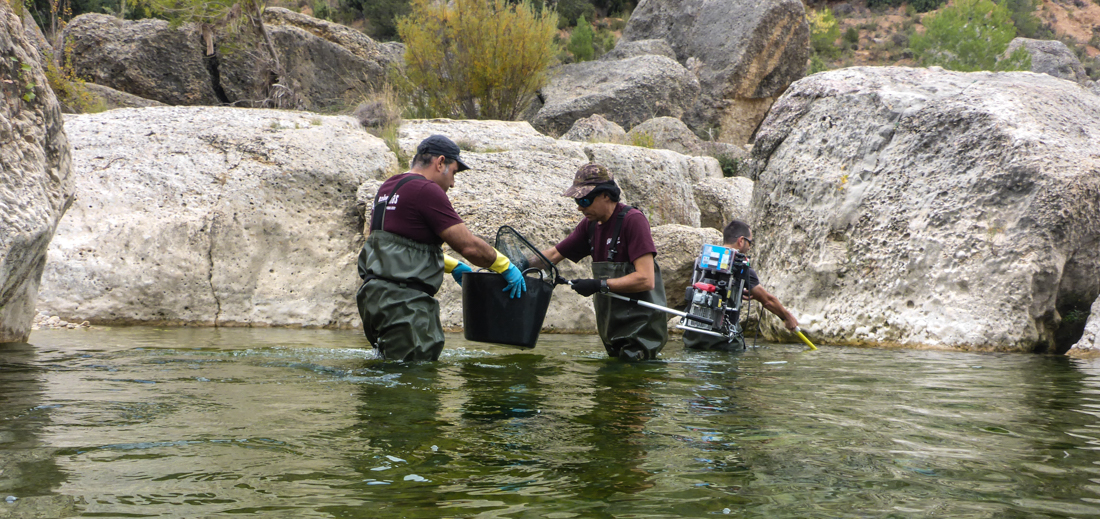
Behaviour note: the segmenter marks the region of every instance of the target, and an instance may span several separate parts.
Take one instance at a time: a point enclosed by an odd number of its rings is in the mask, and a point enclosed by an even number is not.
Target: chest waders
[[[668,340],[667,319],[663,312],[603,295],[594,295],[594,303],[598,333],[609,356],[632,360],[654,360]],[[615,217],[616,221],[607,255],[606,261],[598,261],[593,257],[592,269],[593,277],[600,279],[618,278],[636,272],[632,262],[613,262],[618,246],[618,240],[624,218],[631,207],[627,206]],[[631,298],[662,306],[666,306],[666,298],[659,266],[654,258],[654,289],[644,292],[629,294]],[[594,252],[593,240],[596,222],[591,222],[588,231],[590,246]]]
[[[444,336],[439,316],[439,304],[433,297],[442,283],[444,274],[442,250],[440,246],[418,242],[405,237],[382,230],[387,204],[401,186],[416,177],[410,176],[400,181],[384,202],[380,202],[378,194],[375,200],[369,236],[358,258],[358,273],[364,281],[356,295],[357,306],[362,320],[366,337],[385,359],[402,360],[437,360],[444,346]]]

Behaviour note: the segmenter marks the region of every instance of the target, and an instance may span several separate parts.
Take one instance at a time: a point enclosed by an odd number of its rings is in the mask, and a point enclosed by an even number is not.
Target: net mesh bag
[[[514,229],[509,226],[503,226],[498,229],[495,244],[495,248],[509,259],[511,263],[521,270],[525,275],[537,277],[541,273],[541,280],[553,285],[558,276],[558,272],[555,266],[541,254],[542,253]]]

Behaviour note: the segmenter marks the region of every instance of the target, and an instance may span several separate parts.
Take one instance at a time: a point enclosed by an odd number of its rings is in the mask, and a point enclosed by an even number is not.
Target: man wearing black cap
[[[384,358],[399,360],[437,360],[444,346],[444,337],[439,316],[439,305],[433,296],[441,285],[444,273],[451,273],[456,282],[461,283],[463,273],[472,270],[469,266],[443,254],[441,244],[445,242],[475,265],[503,274],[508,284],[504,289],[513,298],[520,297],[527,288],[522,274],[509,260],[484,241],[472,234],[455,211],[446,194],[455,183],[455,174],[470,168],[459,158],[460,150],[454,142],[442,135],[432,135],[420,143],[410,165],[410,172],[394,176],[384,182],[376,195],[371,217],[370,233],[358,259],[358,272],[364,282],[357,292],[357,304],[367,338]]]
[[[594,278],[572,280],[572,289],[586,297],[598,292],[605,294],[612,292],[626,295],[631,298],[665,307],[666,301],[660,270],[655,260],[656,252],[647,218],[638,209],[619,203],[621,192],[607,168],[597,164],[589,164],[581,167],[575,175],[573,185],[562,195],[574,198],[585,219],[580,222],[569,236],[542,254],[555,265],[564,258],[576,262],[591,254]],[[594,300],[598,332],[608,354],[625,360],[653,360],[668,340],[667,319],[662,312],[600,294]]]

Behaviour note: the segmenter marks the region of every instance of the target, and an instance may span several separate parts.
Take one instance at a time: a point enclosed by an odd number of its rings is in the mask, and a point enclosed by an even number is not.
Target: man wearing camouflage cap
[[[591,254],[593,278],[572,280],[572,289],[586,297],[595,294],[613,292],[660,306],[667,304],[648,220],[640,210],[620,203],[621,191],[607,168],[597,164],[588,164],[578,169],[571,187],[562,194],[576,201],[579,210],[585,217],[565,240],[542,252],[546,258],[556,264],[564,258],[576,262]],[[625,360],[653,360],[668,340],[667,320],[662,312],[600,294],[594,300],[598,331],[608,355]]]

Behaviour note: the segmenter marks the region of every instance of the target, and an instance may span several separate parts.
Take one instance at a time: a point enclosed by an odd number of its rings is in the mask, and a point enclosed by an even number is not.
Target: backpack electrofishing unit
[[[677,328],[703,334],[727,338],[734,334],[739,321],[742,304],[742,293],[748,281],[749,264],[747,256],[733,249],[715,245],[705,244],[699,257],[696,262],[691,283],[686,289],[685,300],[687,304],[686,315]]]

